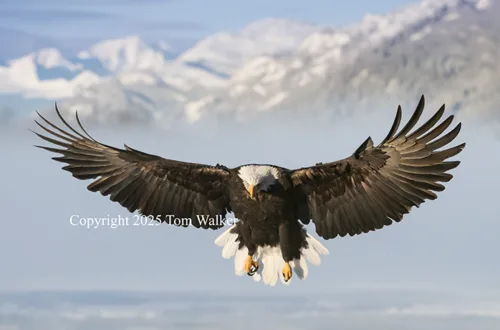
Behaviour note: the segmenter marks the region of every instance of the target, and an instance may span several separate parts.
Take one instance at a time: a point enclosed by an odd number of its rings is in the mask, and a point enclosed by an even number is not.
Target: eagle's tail
[[[254,256],[254,260],[259,262],[259,268],[252,278],[257,282],[262,279],[264,283],[274,287],[279,279],[283,284],[288,285],[291,281],[285,282],[281,271],[284,265],[284,261],[279,246],[272,247],[270,246],[258,247],[257,253]],[[307,233],[306,234],[307,248],[301,250],[301,258],[293,260],[290,264],[295,276],[302,280],[306,279],[308,275],[308,266],[307,261],[314,265],[320,265],[321,261],[320,254],[326,255],[330,253],[320,242]],[[238,250],[239,245],[238,239],[238,233],[230,231],[237,225],[233,225],[218,237],[215,239],[215,244],[223,248],[222,253],[223,258],[228,259],[234,256],[234,265],[236,275],[240,276],[245,275],[244,266],[245,258],[248,254],[248,250],[245,246]]]

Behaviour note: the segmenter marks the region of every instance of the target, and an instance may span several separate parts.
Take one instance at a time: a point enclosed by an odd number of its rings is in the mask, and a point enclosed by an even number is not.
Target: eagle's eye
[[[257,187],[259,191],[269,192],[268,191],[270,190],[271,186],[272,185],[266,184],[258,184]]]

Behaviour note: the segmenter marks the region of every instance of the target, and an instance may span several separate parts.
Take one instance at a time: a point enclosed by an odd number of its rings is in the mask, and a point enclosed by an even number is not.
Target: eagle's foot
[[[292,270],[290,265],[289,262],[285,262],[285,264],[282,270],[283,278],[284,276],[284,281],[287,282],[291,279],[292,275]]]
[[[252,256],[248,255],[245,261],[244,268],[245,272],[250,276],[253,276],[256,272],[258,270],[259,266],[258,262],[254,261],[252,257]]]

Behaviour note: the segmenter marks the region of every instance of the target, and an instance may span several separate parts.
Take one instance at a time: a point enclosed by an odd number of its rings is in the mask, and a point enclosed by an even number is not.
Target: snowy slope
[[[230,75],[246,61],[256,56],[267,54],[271,54],[284,53],[292,51],[312,32],[320,30],[320,27],[298,22],[281,19],[268,18],[261,20],[249,25],[241,31],[234,33],[218,33],[202,40],[193,47],[179,56],[178,61],[197,63],[211,68],[225,74]]]
[[[130,36],[130,37],[107,40],[98,43],[86,50],[82,51],[77,54],[77,58],[81,60],[98,59],[109,72],[117,72],[137,69],[138,70],[148,70],[163,67],[169,58],[165,55],[171,51],[167,44],[161,44],[155,49],[145,43],[137,36]]]

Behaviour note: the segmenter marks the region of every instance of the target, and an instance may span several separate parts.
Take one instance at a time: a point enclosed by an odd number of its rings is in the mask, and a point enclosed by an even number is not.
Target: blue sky
[[[239,29],[252,21],[267,17],[287,18],[321,24],[339,26],[359,21],[366,13],[381,14],[417,1],[407,0],[385,0],[375,1],[361,0],[341,1],[319,0],[297,1],[279,0],[275,1],[259,0],[250,1],[216,0],[209,1],[199,0],[74,0],[70,1],[56,0],[37,1],[33,0],[3,0],[0,5],[0,27],[8,27],[60,39],[75,39],[90,40],[134,34],[139,34],[149,40],[163,39],[181,45],[186,45],[205,36],[218,31],[231,31]]]

